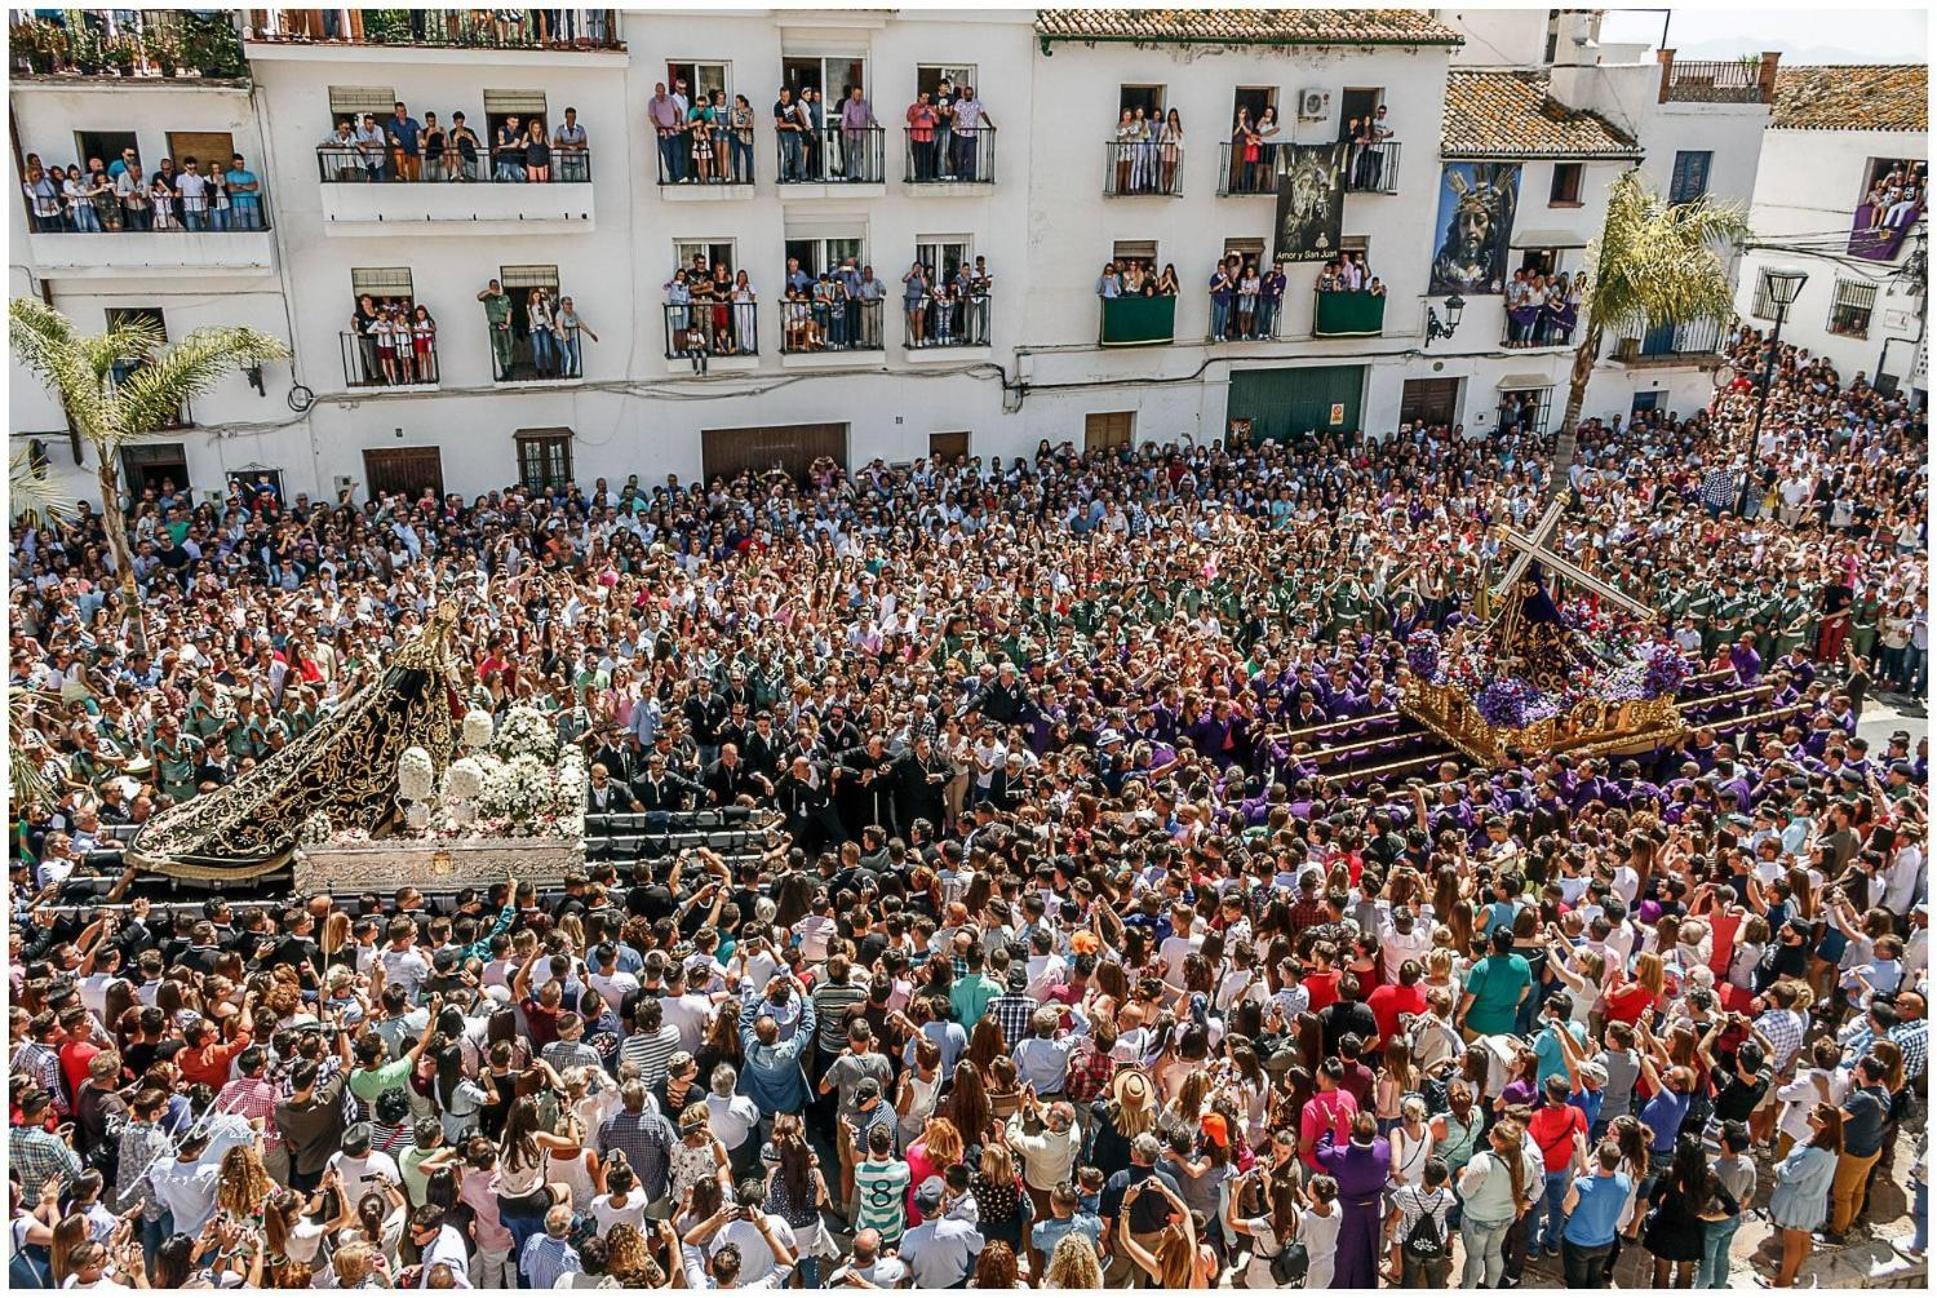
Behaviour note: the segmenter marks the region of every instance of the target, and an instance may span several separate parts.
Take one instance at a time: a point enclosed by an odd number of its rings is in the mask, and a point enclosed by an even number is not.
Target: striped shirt
[[[848,1022],[846,1013],[851,1007],[866,1003],[869,994],[867,988],[850,982],[825,982],[815,988],[811,995],[818,1023],[818,1044],[823,1053],[834,1054],[846,1049]]]
[[[899,1242],[906,1228],[905,1203],[911,1176],[907,1163],[896,1158],[880,1162],[866,1158],[855,1167],[854,1176],[857,1210],[856,1231],[872,1228],[879,1231],[883,1248],[891,1248]]]
[[[670,1057],[681,1048],[681,1038],[677,1026],[663,1023],[657,1032],[650,1034],[635,1032],[624,1039],[620,1049],[621,1064],[629,1062],[639,1065],[641,1080],[648,1089],[656,1088],[666,1079]]]

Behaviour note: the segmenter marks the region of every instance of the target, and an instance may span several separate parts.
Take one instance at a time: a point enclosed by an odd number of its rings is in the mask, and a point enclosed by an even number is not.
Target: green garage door
[[[1297,439],[1316,431],[1342,431],[1359,429],[1365,366],[1330,366],[1241,370],[1232,372],[1229,388],[1226,428],[1231,420],[1250,420],[1253,439]]]

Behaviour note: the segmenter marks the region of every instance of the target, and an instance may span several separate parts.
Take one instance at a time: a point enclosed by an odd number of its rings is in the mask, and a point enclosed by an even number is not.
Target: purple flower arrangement
[[[1405,656],[1407,666],[1414,676],[1423,681],[1437,683],[1439,679],[1441,644],[1437,633],[1430,629],[1423,628],[1412,633],[1407,639]]]
[[[1531,692],[1522,681],[1513,677],[1498,677],[1485,684],[1472,698],[1473,705],[1488,727],[1521,730],[1527,723]]]
[[[1688,678],[1689,666],[1686,658],[1676,645],[1666,642],[1657,642],[1646,650],[1642,658],[1641,698],[1652,699],[1677,693]]]

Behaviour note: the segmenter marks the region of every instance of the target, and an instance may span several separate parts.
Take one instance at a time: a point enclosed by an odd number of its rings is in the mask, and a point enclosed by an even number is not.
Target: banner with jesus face
[[[1508,248],[1516,209],[1521,168],[1518,163],[1452,162],[1443,166],[1438,218],[1439,243],[1430,269],[1429,292],[1435,295],[1453,294],[1482,295],[1503,293],[1507,275]]]

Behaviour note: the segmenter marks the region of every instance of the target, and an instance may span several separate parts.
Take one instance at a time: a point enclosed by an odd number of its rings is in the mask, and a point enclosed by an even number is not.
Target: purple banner
[[[1858,208],[1853,221],[1848,253],[1859,258],[1882,262],[1893,261],[1899,254],[1905,239],[1924,209],[1920,199],[1913,204],[1900,202],[1886,212],[1878,212],[1878,205],[1867,202]]]

